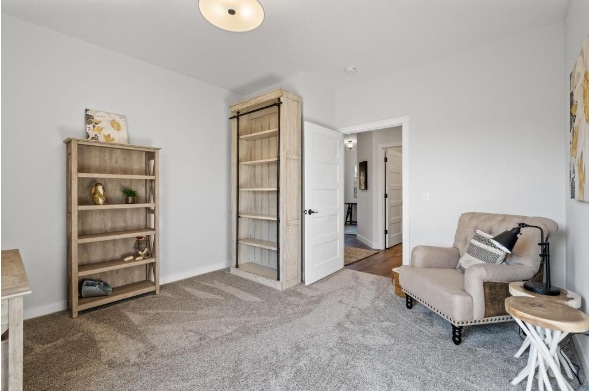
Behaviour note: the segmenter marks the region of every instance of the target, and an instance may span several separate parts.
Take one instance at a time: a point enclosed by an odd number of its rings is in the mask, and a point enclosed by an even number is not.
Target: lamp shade
[[[224,30],[235,32],[244,32],[252,30],[260,26],[264,18],[264,10],[260,3],[256,0],[199,0],[199,9],[204,18],[212,24]]]
[[[511,253],[518,239],[518,235],[520,234],[520,227],[516,227],[508,231],[506,231],[490,239],[492,242],[502,250],[508,253]]]

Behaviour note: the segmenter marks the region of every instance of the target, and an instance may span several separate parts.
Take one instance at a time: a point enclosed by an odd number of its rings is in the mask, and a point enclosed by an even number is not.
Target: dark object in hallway
[[[345,220],[344,224],[348,224],[353,225],[351,224],[356,224],[356,221],[353,220],[353,209],[357,207],[357,203],[346,203],[347,207],[346,213]]]

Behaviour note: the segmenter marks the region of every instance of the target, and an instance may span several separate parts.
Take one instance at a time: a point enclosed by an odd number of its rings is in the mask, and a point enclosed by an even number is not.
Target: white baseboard
[[[373,242],[367,238],[357,234],[356,236],[359,241],[368,246],[371,248],[376,248]]]
[[[207,273],[230,267],[231,261],[226,261],[212,264],[180,273],[172,274],[174,275],[162,276],[160,279],[160,284],[166,284]],[[54,303],[23,310],[23,319],[29,319],[62,311],[67,310],[67,301]]]
[[[60,302],[54,303],[42,306],[26,309],[23,312],[23,319],[29,319],[57,312],[63,311],[67,309],[67,301],[62,301]]]
[[[165,276],[160,277],[160,284],[166,284],[197,276],[203,274],[227,268],[231,265],[231,261],[229,260],[223,262],[219,262],[194,269],[171,275]]]

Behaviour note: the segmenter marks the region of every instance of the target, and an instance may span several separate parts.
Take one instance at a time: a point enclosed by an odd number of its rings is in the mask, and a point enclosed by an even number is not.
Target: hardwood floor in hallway
[[[392,278],[392,269],[401,265],[402,263],[402,243],[388,249],[382,250],[375,254],[346,266],[345,268],[382,276]],[[358,248],[371,249],[357,239],[356,235],[346,234],[345,237],[345,246],[358,247]]]

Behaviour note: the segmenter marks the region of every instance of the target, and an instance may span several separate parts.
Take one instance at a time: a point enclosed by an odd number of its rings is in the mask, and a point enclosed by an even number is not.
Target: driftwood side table
[[[513,317],[531,341],[529,357],[527,367],[523,370],[528,372],[528,378],[526,390],[531,390],[536,369],[538,366],[538,381],[539,389],[544,389],[544,385],[551,389],[548,373],[549,368],[557,381],[559,388],[564,391],[575,391],[561,373],[558,358],[558,343],[564,339],[569,333],[582,333],[589,330],[589,316],[582,312],[560,302],[534,297],[512,296],[505,300],[506,311]]]
[[[3,334],[8,330],[8,391],[23,390],[23,296],[31,293],[31,290],[26,272],[18,249],[12,250],[3,250],[1,254],[1,279],[2,285],[1,292],[2,314],[1,329]]]
[[[580,295],[570,290],[560,288],[560,294],[557,296],[541,295],[530,291],[524,288],[524,284],[523,280],[518,282],[511,282],[509,285],[509,293],[513,296],[520,296],[533,297],[560,302],[576,309],[580,308],[582,303],[582,299]],[[563,361],[568,362],[570,361],[566,355],[559,349],[555,360],[561,363],[569,379],[573,379],[573,374],[569,366],[564,364]],[[529,337],[526,337],[520,348],[513,357],[519,358],[529,347],[531,342]],[[517,377],[513,379],[512,384],[515,385],[522,381],[526,377],[528,376],[528,367],[526,367]]]

